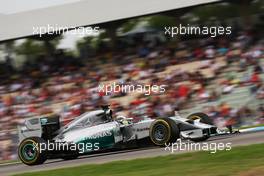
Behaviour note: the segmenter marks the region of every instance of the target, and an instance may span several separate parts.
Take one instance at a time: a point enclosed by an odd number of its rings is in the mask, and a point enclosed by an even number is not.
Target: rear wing
[[[55,132],[59,130],[60,126],[59,116],[54,114],[47,114],[47,115],[25,119],[25,121],[22,125],[18,125],[17,128],[18,129],[19,141],[21,141],[26,138],[31,137],[40,137],[46,140],[52,139],[54,137],[55,133]]]

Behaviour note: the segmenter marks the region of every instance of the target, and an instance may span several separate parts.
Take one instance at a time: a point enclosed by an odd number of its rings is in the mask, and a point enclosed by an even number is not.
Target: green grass
[[[190,176],[236,176],[244,175],[244,172],[259,172],[259,168],[261,168],[260,173],[264,171],[263,165],[264,161],[264,144],[253,145],[233,148],[229,151],[218,151],[214,154],[210,154],[209,152],[196,152],[176,155],[172,155],[150,158],[140,159],[125,161],[117,161],[104,164],[92,164],[69,168],[37,172],[19,174],[15,176],[175,176],[179,175]]]

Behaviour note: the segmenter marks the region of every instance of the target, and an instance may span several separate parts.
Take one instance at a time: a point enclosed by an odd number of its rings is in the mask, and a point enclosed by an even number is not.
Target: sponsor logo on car
[[[103,131],[105,132],[100,132],[93,135],[85,138],[86,140],[89,139],[96,139],[105,137],[110,136],[112,136],[112,132],[110,131]]]
[[[142,131],[146,131],[150,129],[151,128],[145,127],[147,128],[139,128],[135,130],[139,132]]]

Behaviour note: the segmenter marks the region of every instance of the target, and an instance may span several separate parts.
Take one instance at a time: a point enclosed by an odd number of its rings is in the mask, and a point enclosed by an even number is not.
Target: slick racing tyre
[[[168,118],[161,118],[157,119],[151,124],[150,129],[150,138],[151,140],[155,145],[162,146],[168,145],[177,141],[177,140],[180,136],[180,131],[176,123],[172,120]]]
[[[29,165],[36,165],[44,163],[47,159],[47,152],[45,151],[40,151],[40,144],[45,143],[46,143],[46,141],[39,137],[30,137],[25,139],[19,144],[18,151],[18,155],[20,159],[24,164]]]
[[[214,124],[211,118],[207,115],[203,113],[195,113],[190,115],[186,118],[193,121],[194,120],[200,119],[200,122],[206,124],[210,125],[214,125]],[[202,136],[204,137],[190,139],[191,141],[196,142],[201,142],[206,140],[211,136]]]
[[[209,116],[204,113],[196,113],[189,115],[187,118],[187,119],[192,120],[200,119],[200,122],[203,123],[210,125],[214,125],[213,121],[212,120]]]

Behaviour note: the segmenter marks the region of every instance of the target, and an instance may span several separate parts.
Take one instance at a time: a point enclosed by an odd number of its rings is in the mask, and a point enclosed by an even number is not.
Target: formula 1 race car
[[[112,149],[122,149],[127,148],[131,145],[146,144],[148,140],[152,145],[163,146],[176,142],[178,138],[189,139],[196,142],[207,140],[212,135],[217,135],[217,127],[213,125],[212,121],[206,114],[200,113],[195,113],[185,118],[180,117],[176,111],[173,117],[152,119],[148,118],[143,119],[137,122],[133,122],[133,119],[122,116],[113,117],[111,108],[110,110],[108,106],[103,106],[102,109],[89,112],[83,114],[71,122],[64,126],[60,127],[59,117],[55,115],[49,117],[45,116],[26,119],[24,125],[18,127],[19,137],[20,143],[18,149],[18,155],[21,161],[27,165],[35,165],[44,163],[47,159],[54,158],[73,159],[82,154],[87,154],[98,151],[102,151]]]

